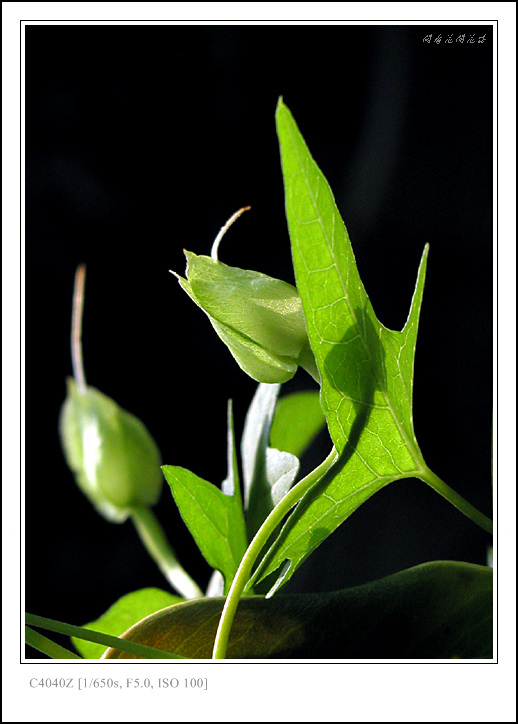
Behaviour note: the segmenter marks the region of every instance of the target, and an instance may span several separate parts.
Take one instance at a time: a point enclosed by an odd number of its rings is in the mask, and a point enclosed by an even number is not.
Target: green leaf
[[[256,573],[258,581],[284,564],[282,583],[286,582],[305,558],[358,507],[376,492],[393,481],[410,477],[421,478],[474,518],[477,514],[485,526],[488,521],[464,501],[426,467],[414,433],[412,403],[414,358],[419,317],[424,285],[428,247],[424,249],[408,319],[402,331],[389,330],[378,320],[359,275],[348,234],[337,208],[329,185],[313,159],[287,107],[280,100],[277,111],[277,127],[281,151],[287,214],[297,286],[302,300],[309,338],[321,377],[321,404],[339,460],[322,480],[308,491],[287,522]]]
[[[242,510],[237,504],[236,498],[227,496],[214,485],[184,468],[166,465],[162,468],[182,517],[194,538],[200,550],[210,566],[220,571],[225,579],[225,592],[227,591],[247,546],[246,534]]]
[[[295,287],[285,282],[257,272],[228,266],[207,256],[200,256],[186,251],[187,262],[186,279],[177,277],[183,289],[196,304],[207,314],[215,331],[228,348],[241,368],[256,381],[270,383],[280,383],[293,378],[299,363],[314,375],[318,374],[309,347],[300,298]]]
[[[270,512],[291,486],[297,474],[299,467],[298,459],[289,453],[269,448],[270,431],[280,385],[260,383],[246,416],[241,445],[244,485],[244,499],[248,540],[251,541],[259,528]]]
[[[125,595],[113,604],[101,617],[90,623],[85,624],[83,628],[112,635],[119,636],[132,626],[145,617],[171,605],[183,601],[179,597],[157,588],[144,588]],[[76,638],[72,638],[75,647],[85,659],[100,659],[107,646]]]
[[[215,569],[219,570],[225,579],[225,592],[227,592],[247,546],[246,534],[237,469],[231,406],[229,404],[228,431],[228,475],[223,484],[223,491],[184,468],[165,465],[162,469],[167,482],[170,486],[181,515],[207,562]]]
[[[412,418],[412,393],[415,344],[425,276],[427,248],[424,253],[408,320],[402,332],[389,330],[378,321],[360,278],[349,238],[326,179],[316,165],[288,109],[281,102],[276,113],[285,185],[286,205],[297,284],[303,303],[310,341],[322,378],[321,402],[336,449],[341,453],[348,445],[362,484],[369,484],[373,478],[406,476],[422,469],[424,465],[414,434]]]
[[[278,400],[270,433],[270,443],[272,447],[288,452],[299,459],[325,424],[325,417],[320,406],[319,391],[305,391],[290,394]]]
[[[491,658],[493,634],[492,619],[492,571],[485,567],[456,562],[434,562],[421,565],[365,585],[332,593],[281,595],[271,599],[255,596],[243,598],[240,602],[230,636],[228,658],[323,659],[403,659]],[[143,621],[126,634],[127,639],[190,658],[210,658],[217,626],[224,600],[212,598],[189,601],[164,610]],[[105,658],[138,658],[112,649],[106,653]]]

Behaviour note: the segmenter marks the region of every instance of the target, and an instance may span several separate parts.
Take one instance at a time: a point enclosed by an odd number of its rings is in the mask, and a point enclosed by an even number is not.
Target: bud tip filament
[[[86,264],[80,264],[76,271],[74,286],[71,335],[71,348],[73,373],[76,384],[81,393],[86,392],[86,382],[83,365],[82,344],[81,338],[82,334],[82,322],[84,299],[84,292],[86,269]]]
[[[241,214],[247,210],[250,210],[251,206],[247,206],[240,209],[234,213],[220,230],[213,243],[211,254],[211,258],[216,261],[218,261],[218,251],[221,240],[228,229],[237,219]]]

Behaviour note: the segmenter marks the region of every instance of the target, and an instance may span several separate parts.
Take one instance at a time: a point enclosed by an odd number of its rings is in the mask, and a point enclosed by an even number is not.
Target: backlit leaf
[[[290,394],[278,400],[270,433],[270,443],[272,447],[288,452],[300,458],[304,452],[325,424],[325,417],[320,406],[319,391],[304,391]]]
[[[112,635],[119,636],[136,623],[148,616],[162,609],[181,602],[181,598],[163,590],[155,588],[145,588],[125,595],[113,604],[103,615],[93,622],[86,624],[83,628]],[[85,659],[100,659],[107,646],[76,638],[72,638],[75,647]]]
[[[390,482],[407,477],[424,477],[427,470],[414,434],[412,410],[413,371],[417,329],[425,279],[427,247],[423,254],[408,319],[401,332],[387,329],[377,318],[359,275],[350,241],[327,181],[312,158],[290,112],[281,100],[277,110],[277,126],[281,150],[287,213],[297,285],[302,300],[309,338],[321,377],[321,403],[339,459],[322,481],[307,493],[288,520],[260,568],[263,577],[289,560],[290,566],[282,579],[285,583],[304,559],[363,502]]]

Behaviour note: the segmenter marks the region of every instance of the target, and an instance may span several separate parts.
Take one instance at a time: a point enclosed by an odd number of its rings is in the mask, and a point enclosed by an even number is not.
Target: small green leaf
[[[288,452],[300,458],[304,452],[325,424],[325,417],[320,404],[319,391],[305,391],[291,394],[281,398],[277,403],[270,434],[270,443],[272,447]]]
[[[229,401],[228,414],[228,433],[227,437],[228,473],[221,490],[184,468],[172,466],[162,466],[163,473],[170,486],[181,515],[207,562],[222,574],[225,580],[225,593],[227,592],[247,546],[246,534],[239,483],[235,446],[232,407]]]
[[[244,597],[240,602],[230,636],[228,658],[321,659],[403,659],[491,658],[493,634],[492,617],[492,571],[485,567],[455,562],[434,562],[418,566],[362,586],[330,593],[280,595],[270,600],[259,596]],[[130,640],[190,658],[210,658],[224,599],[211,598],[186,602],[164,610],[144,620],[124,636]],[[112,649],[106,652],[105,658],[138,658]]]
[[[287,283],[260,273],[228,266],[207,256],[199,256],[186,251],[187,262],[186,279],[178,277],[181,286],[195,303],[207,314],[217,334],[227,346],[241,368],[256,381],[270,383],[280,383],[292,378],[300,364],[314,375],[318,374],[309,346],[300,298],[295,287]]]
[[[83,628],[115,636],[119,636],[132,626],[147,616],[173,604],[181,602],[182,599],[158,588],[144,588],[125,595],[113,604],[101,617],[90,623],[85,624]],[[76,638],[72,638],[75,647],[85,659],[100,659],[107,646]]]
[[[271,426],[280,385],[260,383],[258,387],[246,416],[241,445],[244,485],[244,500],[248,540],[251,541],[258,529],[275,505],[291,486],[297,474],[299,466],[298,459],[289,453],[273,449],[268,447]]]
[[[70,377],[67,381],[68,395],[61,409],[59,425],[61,441],[67,462],[76,477],[76,482],[101,515],[112,522],[123,522],[131,513],[131,509],[140,506],[152,506],[158,501],[163,483],[160,471],[160,453],[155,442],[141,421],[94,387],[88,386],[82,391]]]

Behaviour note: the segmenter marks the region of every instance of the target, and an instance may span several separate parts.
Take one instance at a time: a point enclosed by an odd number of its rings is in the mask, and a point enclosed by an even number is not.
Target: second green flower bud
[[[89,385],[82,392],[72,378],[67,378],[68,393],[60,414],[60,436],[67,463],[74,473],[79,486],[100,513],[111,522],[123,522],[134,508],[152,506],[158,501],[163,483],[160,454],[157,445],[146,428],[140,420],[120,407],[110,398]]]

